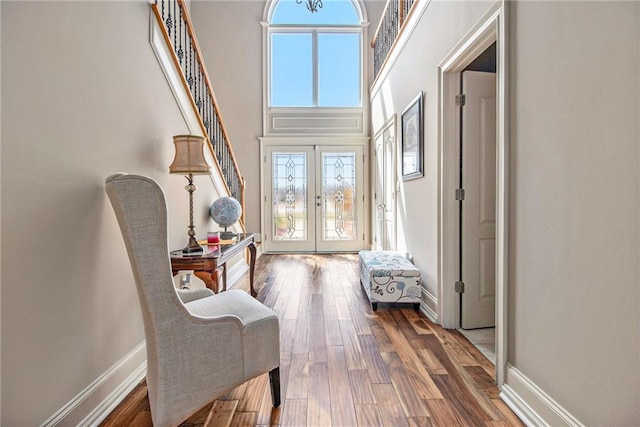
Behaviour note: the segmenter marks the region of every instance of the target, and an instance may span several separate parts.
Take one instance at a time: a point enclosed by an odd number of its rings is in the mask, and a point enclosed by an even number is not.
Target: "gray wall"
[[[510,27],[510,180],[508,361],[585,425],[611,426],[640,425],[640,350],[639,215],[640,71],[640,4],[636,2],[511,2]],[[406,237],[398,249],[411,251],[426,277],[426,287],[434,294],[437,290],[437,158],[438,97],[437,64],[480,16],[488,3],[468,2],[431,2],[380,93],[374,96],[372,106],[374,130],[394,114],[399,114],[420,89],[425,91],[425,177],[401,185],[399,232]]]
[[[511,17],[511,177],[510,276],[509,361],[586,425],[640,425],[639,287],[638,263],[639,247],[638,207],[639,163],[639,52],[640,4],[607,2],[519,2],[513,5]]]
[[[260,23],[263,17],[265,1],[261,0],[231,1],[200,1],[192,0],[192,19],[226,128],[242,173],[247,182],[246,199],[246,225],[248,231],[260,231],[260,169],[258,136],[262,136],[263,71],[262,44],[262,27]],[[364,2],[371,24],[369,37],[372,37],[385,4],[383,0]]]
[[[166,190],[170,225],[169,247],[178,248],[186,245],[188,212],[184,178],[167,174],[173,155],[172,135],[188,132],[149,43],[149,6],[148,2],[9,2],[1,1],[2,85],[1,207],[2,355],[2,425],[39,425],[144,340],[141,317],[131,271],[117,223],[104,191],[104,179],[109,174],[120,171],[150,175]],[[200,189],[195,193],[197,230],[202,234],[208,224],[207,208],[212,201],[206,176],[195,178]]]

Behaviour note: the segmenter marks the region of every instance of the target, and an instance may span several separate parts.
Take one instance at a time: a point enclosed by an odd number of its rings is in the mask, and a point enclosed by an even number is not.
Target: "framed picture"
[[[402,177],[403,181],[424,177],[423,164],[423,93],[422,90],[417,96],[402,113],[401,118],[402,159]]]

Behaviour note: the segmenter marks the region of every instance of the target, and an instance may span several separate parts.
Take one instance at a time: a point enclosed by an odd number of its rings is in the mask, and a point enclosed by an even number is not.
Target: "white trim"
[[[371,246],[375,249],[373,239],[379,237],[375,235],[376,224],[373,223],[377,220],[377,214],[373,215],[377,208],[375,205],[376,201],[374,195],[377,190],[377,183],[378,163],[376,149],[377,151],[377,140],[386,133],[390,129],[393,139],[393,146],[392,173],[394,181],[393,192],[393,235],[390,241],[391,246],[389,250],[397,250],[398,221],[397,217],[398,207],[397,203],[399,191],[399,186],[400,180],[398,174],[398,166],[397,164],[399,155],[397,121],[397,114],[393,113],[389,119],[374,133],[374,138],[370,148],[370,153],[371,163],[370,172],[372,175],[370,178],[371,182],[369,196],[371,201],[369,205],[370,215],[369,220],[372,224],[369,235]]]
[[[274,10],[279,0],[267,0],[264,7],[263,12],[262,22],[261,23],[263,26],[270,22]],[[360,22],[365,23],[368,21],[366,10],[363,0],[351,0],[358,15]]]
[[[496,250],[496,382],[499,388],[504,383],[507,354],[507,329],[508,231],[508,86],[506,37],[507,33],[505,17],[507,13],[508,1],[499,0],[492,4],[479,20],[454,47],[451,51],[439,64],[439,118],[438,153],[439,157],[438,192],[439,207],[438,214],[438,284],[440,300],[439,319],[444,328],[457,328],[459,324],[458,298],[453,288],[458,269],[458,220],[455,214],[455,202],[454,193],[457,183],[458,144],[449,142],[459,140],[459,113],[455,105],[455,96],[459,90],[459,73],[476,57],[497,40],[497,129]]]
[[[508,364],[506,371],[506,382],[503,386],[500,395],[502,399],[525,424],[529,426],[561,426],[584,427],[584,425],[520,371]]]
[[[130,352],[95,380],[77,395],[68,402],[41,425],[41,427],[51,427],[60,424],[91,426],[97,425],[107,417],[113,410],[135,387],[146,376],[146,348],[144,340]]]
[[[438,312],[437,314],[438,301],[436,297],[422,286],[421,283],[422,293],[424,299],[421,303],[420,308],[423,313],[434,323],[438,324]]]
[[[249,270],[249,266],[243,254],[238,254],[238,259],[231,266],[227,261],[227,290],[233,287],[237,281],[241,278],[243,274]],[[256,256],[257,259],[257,253]]]
[[[370,89],[370,99],[373,99],[377,93],[381,88],[387,77],[411,36],[422,16],[431,2],[431,0],[416,0],[412,7],[407,19],[404,23],[401,31],[394,43],[392,50],[388,54],[382,67],[378,73],[373,84]]]
[[[152,9],[150,7],[150,43],[161,68],[165,76],[190,133],[194,135],[204,136],[198,120],[197,116],[192,107],[189,95],[184,89],[180,75],[181,70],[177,70],[172,58],[172,53],[163,36],[162,30],[158,22]]]

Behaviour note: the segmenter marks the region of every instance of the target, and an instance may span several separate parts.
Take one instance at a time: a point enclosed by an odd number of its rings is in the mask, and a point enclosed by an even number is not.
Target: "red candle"
[[[217,232],[208,232],[207,235],[207,240],[208,244],[219,244],[220,242],[220,237],[219,232],[215,231]]]

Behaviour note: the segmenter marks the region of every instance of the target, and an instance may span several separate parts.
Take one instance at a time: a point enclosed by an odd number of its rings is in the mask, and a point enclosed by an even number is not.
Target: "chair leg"
[[[271,389],[273,407],[279,407],[281,403],[280,379],[279,367],[277,367],[269,372],[269,376]]]

